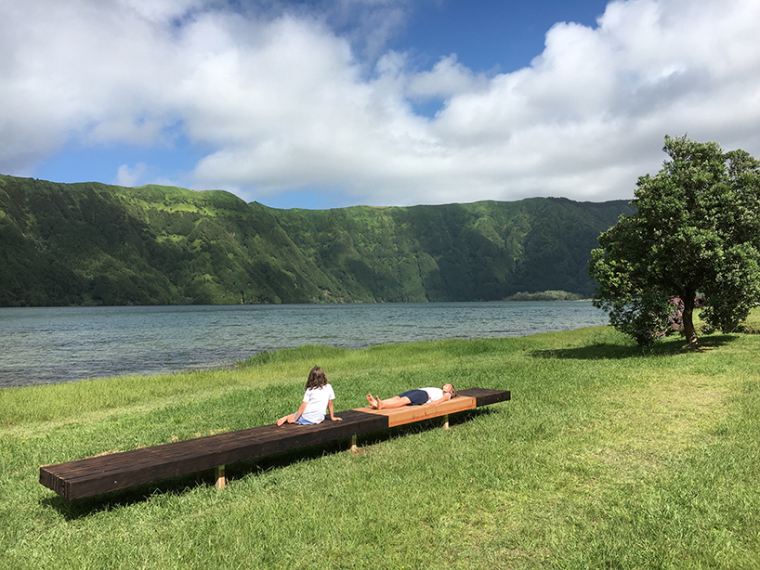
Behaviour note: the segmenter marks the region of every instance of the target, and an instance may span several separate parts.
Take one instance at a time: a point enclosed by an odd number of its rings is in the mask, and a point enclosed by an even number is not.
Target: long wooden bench
[[[446,428],[450,414],[509,400],[510,391],[472,388],[459,391],[459,397],[437,406],[411,406],[388,410],[374,410],[368,407],[339,412],[342,422],[326,421],[313,427],[289,424],[279,427],[273,424],[162,445],[82,459],[40,468],[40,483],[67,499],[77,499],[210,469],[216,469],[216,487],[225,487],[225,466],[238,462],[345,439],[351,439],[351,447],[355,450],[358,435],[443,416]]]

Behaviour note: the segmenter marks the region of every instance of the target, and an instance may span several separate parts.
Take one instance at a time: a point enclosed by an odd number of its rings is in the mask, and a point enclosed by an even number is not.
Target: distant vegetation
[[[584,299],[583,295],[571,293],[564,291],[543,291],[534,293],[520,292],[503,300],[508,301],[576,301]]]
[[[613,225],[621,214],[633,213],[626,201],[585,204],[564,199],[536,198],[519,201],[381,208],[361,206],[323,211],[273,209],[255,202],[249,204],[224,191],[199,192],[171,187],[149,186],[131,189],[94,183],[64,184],[0,175],[0,306],[350,302],[409,302],[500,300],[546,291],[560,291],[589,298],[595,286],[588,274],[590,251],[597,246],[597,237]]]

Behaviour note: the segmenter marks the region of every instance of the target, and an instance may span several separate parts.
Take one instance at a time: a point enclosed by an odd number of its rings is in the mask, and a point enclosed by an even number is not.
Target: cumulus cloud
[[[402,0],[344,1],[330,14],[269,3],[266,9],[244,11],[211,0],[66,0],[0,1],[0,172],[26,174],[68,140],[87,145],[119,143],[169,148],[178,132],[192,142],[212,149],[191,172],[196,188],[227,188],[250,200],[306,187],[353,196],[357,203],[409,205],[553,195],[591,201],[631,197],[637,176],[660,169],[664,135],[685,135],[760,155],[760,46],[754,38],[760,4],[752,0],[632,0],[611,2],[595,28],[560,22],[546,32],[545,49],[524,69],[498,74],[476,73],[458,61],[456,54],[442,54],[430,69],[416,69],[404,54],[385,49],[387,37],[402,25],[408,5]],[[116,180],[140,183],[154,165],[122,166]],[[415,112],[417,103],[436,99],[442,106],[432,118]],[[356,38],[370,26],[377,34],[359,44]]]
[[[451,54],[440,59],[430,71],[418,72],[410,77],[406,92],[410,97],[448,99],[453,96],[476,92],[487,87],[488,80],[484,73],[476,74],[471,70],[458,62],[456,54]]]
[[[114,183],[117,185],[128,187],[134,187],[147,170],[147,165],[142,162],[136,164],[134,168],[130,167],[126,164],[119,167],[117,171],[117,177]]]

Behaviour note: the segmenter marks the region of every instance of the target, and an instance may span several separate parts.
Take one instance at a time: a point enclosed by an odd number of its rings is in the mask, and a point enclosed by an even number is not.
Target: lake
[[[145,375],[230,366],[260,352],[313,344],[349,348],[363,348],[371,345],[452,338],[509,337],[607,324],[607,315],[587,301],[575,302],[528,302],[272,305],[0,308],[0,387],[55,383],[90,378],[132,374]]]

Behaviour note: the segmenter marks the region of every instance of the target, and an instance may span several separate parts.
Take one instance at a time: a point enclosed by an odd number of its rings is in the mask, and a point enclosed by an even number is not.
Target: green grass
[[[760,335],[715,335],[701,338],[703,349],[684,352],[681,340],[669,339],[643,352],[607,326],[509,339],[460,340],[381,346],[354,351],[312,346],[261,355],[233,370],[146,377],[117,378],[0,391],[0,568],[406,568],[756,568],[760,553],[760,375],[755,363]],[[448,432],[433,422],[360,438],[361,454],[350,454],[345,443],[228,467],[229,485],[223,493],[191,476],[70,503],[37,483],[41,465],[269,423],[298,406],[309,369],[316,363],[324,367],[337,393],[336,410],[362,407],[367,390],[386,397],[408,388],[451,381],[459,388],[474,386],[512,390],[512,401],[455,417]]]

